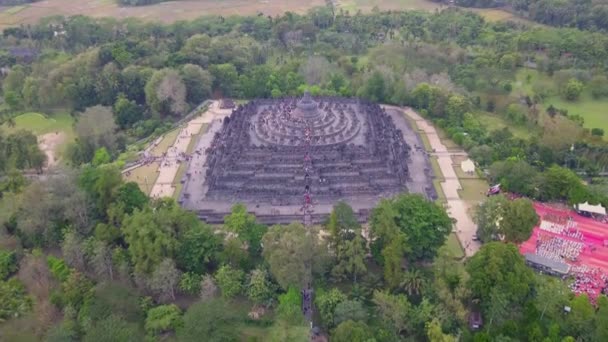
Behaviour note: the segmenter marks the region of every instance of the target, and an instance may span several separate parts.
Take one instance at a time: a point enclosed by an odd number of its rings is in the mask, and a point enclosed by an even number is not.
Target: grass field
[[[25,113],[14,118],[15,126],[11,127],[6,123],[1,126],[3,131],[11,133],[22,129],[31,131],[36,135],[40,135],[55,132],[63,132],[72,138],[74,137],[73,124],[74,120],[73,117],[66,113],[48,116],[38,113]]]
[[[527,127],[523,126],[516,126],[510,123],[498,116],[488,113],[480,112],[476,114],[478,119],[487,129],[489,131],[499,130],[505,128],[503,127],[508,127],[515,137],[523,139],[527,139],[531,137],[535,132]]]
[[[0,7],[0,29],[21,24],[32,24],[44,17],[56,15],[70,16],[79,15],[86,15],[96,17],[109,17],[120,19],[135,17],[143,20],[160,21],[166,23],[170,23],[180,20],[191,20],[206,15],[255,15],[259,13],[272,16],[282,14],[288,11],[299,13],[303,13],[314,7],[325,6],[325,0],[216,0],[186,0],[166,2],[146,6],[126,7],[120,7],[114,0],[47,0],[42,2],[10,7]],[[354,13],[358,11],[368,12],[376,7],[382,10],[411,10],[434,11],[445,7],[440,4],[426,0],[337,0],[338,8]],[[515,17],[510,13],[497,9],[468,9],[481,15],[489,21],[512,20],[523,21],[523,19]]]
[[[130,176],[123,175],[124,179],[128,182],[134,182],[138,184],[142,192],[149,194],[155,182],[158,177],[158,173],[159,163],[155,162],[148,165],[139,167],[130,171]]]
[[[4,7],[0,15],[0,28],[27,23],[35,23],[42,17],[57,15],[71,16],[76,15],[86,15],[96,17],[110,17],[118,19],[130,17],[169,23],[181,20],[191,20],[206,15],[255,15],[259,13],[274,16],[288,11],[302,13],[313,7],[326,5],[324,0],[310,0],[306,1],[296,0],[265,1],[261,0],[188,0],[165,2],[148,6],[122,7],[112,0],[47,0],[43,2],[20,6]]]
[[[578,101],[567,101],[561,98],[556,92],[554,81],[550,76],[530,69],[520,69],[516,75],[516,81],[514,85],[514,94],[519,95],[532,95],[534,92],[534,84],[550,91],[550,97],[543,101],[542,105],[545,110],[550,104],[560,109],[567,109],[569,115],[579,115],[585,119],[584,128],[601,128],[608,133],[608,98],[594,99],[588,90],[585,90]]]
[[[448,237],[446,243],[446,245],[448,249],[453,256],[453,257],[457,259],[461,259],[465,257],[464,251],[455,233],[451,233]]]
[[[25,113],[14,118],[15,125],[12,127],[5,123],[0,128],[3,132],[12,133],[21,130],[26,130],[30,131],[37,136],[40,136],[49,133],[62,133],[62,137],[53,145],[49,145],[49,153],[53,154],[55,159],[59,159],[64,154],[65,150],[69,143],[73,142],[75,138],[75,134],[73,126],[74,120],[72,116],[66,113],[62,113],[49,116],[44,115],[40,113]]]
[[[463,189],[458,191],[461,198],[465,201],[470,204],[475,204],[485,200],[486,197],[485,194],[489,186],[485,180],[481,179],[459,179]]]
[[[432,11],[446,6],[441,6],[440,4],[425,0],[337,0],[338,8],[353,14],[358,10],[365,11],[371,11],[375,6],[382,10],[421,10]]]
[[[584,118],[584,128],[602,128],[608,135],[608,98],[598,99],[593,99],[591,95],[585,92],[579,101],[574,102],[566,101],[557,96],[553,96],[543,102],[547,107],[551,104],[560,109],[567,109],[569,115],[579,115]]]
[[[181,128],[177,128],[165,133],[158,145],[157,145],[150,151],[152,155],[157,156],[162,156],[163,153],[167,152],[168,149],[173,145],[177,138],[179,134]]]

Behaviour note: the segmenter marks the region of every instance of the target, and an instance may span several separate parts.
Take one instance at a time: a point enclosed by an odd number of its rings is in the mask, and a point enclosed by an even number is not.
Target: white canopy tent
[[[602,207],[601,203],[597,205],[592,205],[587,202],[583,203],[581,203],[576,206],[578,211],[582,211],[601,215],[606,215],[606,208]]]
[[[467,159],[461,163],[461,169],[466,173],[472,173],[475,171],[475,167],[474,163],[471,159]]]

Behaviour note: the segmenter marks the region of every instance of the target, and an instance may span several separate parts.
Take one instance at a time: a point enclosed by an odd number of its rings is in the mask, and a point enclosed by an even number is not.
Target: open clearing
[[[185,0],[166,2],[147,6],[127,7],[118,6],[114,0],[46,0],[26,5],[0,7],[0,29],[21,24],[32,24],[44,17],[58,15],[70,16],[77,15],[86,15],[96,17],[110,17],[120,19],[135,17],[140,19],[170,23],[180,20],[191,20],[206,15],[255,15],[261,13],[272,16],[278,15],[289,11],[299,13],[303,13],[311,8],[325,5],[325,0]],[[376,6],[381,10],[414,10],[433,11],[437,9],[446,8],[446,6],[426,0],[337,0],[337,8],[354,13],[358,11],[369,12]],[[489,21],[514,20],[519,21],[524,20],[514,16],[510,13],[499,9],[469,9],[483,16]]]
[[[590,94],[584,93],[580,100],[572,102],[566,101],[556,96],[550,98],[544,101],[547,106],[551,104],[560,109],[567,109],[569,115],[579,115],[584,118],[584,128],[601,128],[608,133],[608,98],[598,99],[593,99]]]
[[[539,87],[547,90],[550,96],[542,102],[543,109],[545,109],[550,105],[560,109],[567,109],[569,115],[579,115],[584,118],[584,128],[601,128],[608,133],[608,98],[594,99],[586,88],[578,101],[567,101],[563,99],[558,95],[554,81],[550,76],[531,69],[520,69],[516,75],[516,81],[513,88],[516,95],[533,95],[534,83]]]
[[[52,166],[57,164],[68,143],[73,142],[75,135],[73,128],[74,118],[67,113],[57,114],[49,117],[39,113],[25,113],[14,118],[15,125],[12,127],[5,123],[0,128],[4,132],[12,133],[21,130],[27,130],[33,132],[38,138],[40,148],[47,156],[48,166]]]
[[[302,13],[313,7],[326,5],[324,0],[310,0],[306,1],[294,0],[187,0],[168,2],[145,6],[129,7],[119,7],[114,0],[47,0],[27,5],[9,7],[0,8],[0,28],[25,23],[34,23],[43,17],[55,15],[71,16],[80,14],[96,17],[111,17],[119,19],[131,17],[168,23],[180,20],[189,20],[206,15],[255,15],[261,13],[274,16],[289,11]],[[19,10],[14,10],[15,7],[19,7]]]

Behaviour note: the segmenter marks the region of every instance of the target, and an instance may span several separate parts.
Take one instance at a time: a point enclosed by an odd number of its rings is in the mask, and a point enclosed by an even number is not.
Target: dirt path
[[[468,207],[465,201],[460,198],[458,191],[462,189],[459,179],[453,167],[452,155],[462,156],[467,154],[462,151],[449,151],[441,141],[434,127],[418,114],[410,108],[403,108],[404,113],[413,120],[421,131],[426,135],[431,146],[433,153],[436,157],[441,171],[445,180],[440,184],[447,200],[447,211],[450,216],[456,220],[456,233],[464,249],[467,257],[472,256],[479,249],[480,245],[478,241],[473,241],[473,237],[476,233],[477,227],[467,212]]]
[[[59,155],[59,147],[65,142],[66,138],[66,134],[63,132],[57,132],[53,133],[49,133],[38,136],[38,144],[41,151],[46,154],[47,158],[47,162],[45,168],[47,169],[57,165],[60,159]]]

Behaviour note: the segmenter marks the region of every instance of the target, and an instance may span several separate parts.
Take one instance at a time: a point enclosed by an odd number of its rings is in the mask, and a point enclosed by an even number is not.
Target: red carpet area
[[[569,274],[576,278],[571,288],[576,294],[587,293],[593,302],[605,287],[608,276],[608,224],[589,218],[581,216],[572,210],[560,209],[541,203],[534,203],[535,209],[540,218],[540,225],[534,228],[531,238],[519,246],[521,254],[532,253],[556,261],[570,265]]]

